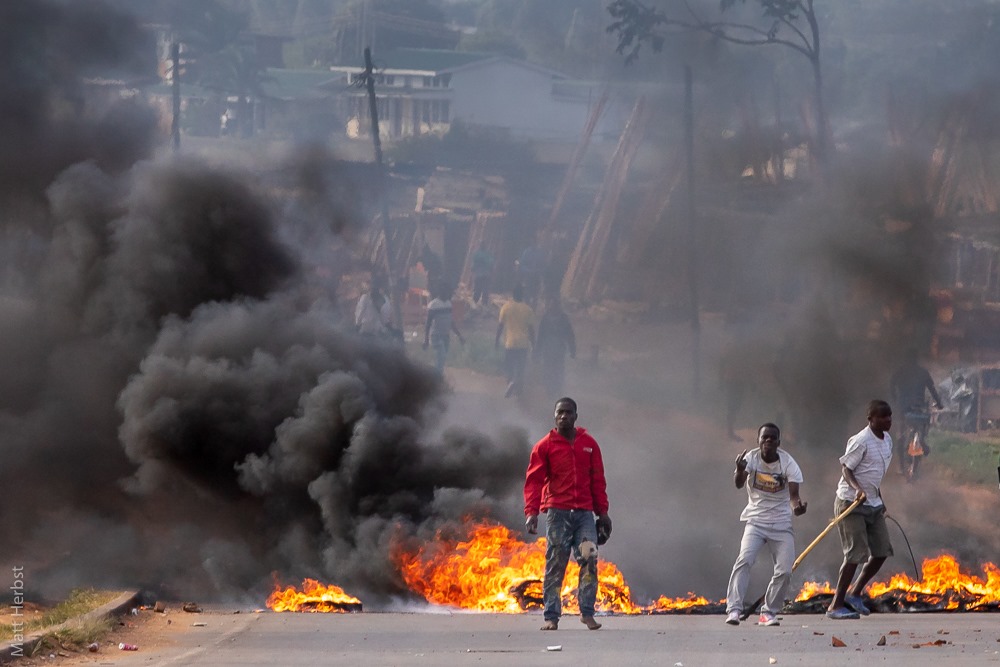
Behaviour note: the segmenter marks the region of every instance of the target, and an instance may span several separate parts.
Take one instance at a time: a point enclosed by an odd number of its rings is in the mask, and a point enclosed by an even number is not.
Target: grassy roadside
[[[940,431],[931,430],[927,437],[932,450],[927,462],[958,483],[995,486],[998,482],[996,470],[1000,456],[1000,438],[990,438]]]
[[[456,368],[466,368],[483,374],[502,375],[502,364],[503,356],[502,351],[494,349],[494,340],[495,336],[481,331],[465,332],[466,343],[462,345],[454,335],[451,338],[446,366]],[[435,362],[435,353],[433,348],[422,349],[422,333],[419,338],[408,342],[406,348],[407,355],[426,364],[433,366]]]
[[[12,642],[16,636],[27,637],[49,628],[53,628],[72,619],[77,619],[88,612],[96,609],[122,595],[122,591],[108,591],[89,589],[78,589],[72,591],[65,600],[29,620],[6,615],[0,623],[0,642]],[[52,631],[51,636],[46,636],[41,643],[80,648],[100,639],[112,629],[112,623],[108,618],[81,620]],[[15,621],[19,622],[18,626],[13,625]]]

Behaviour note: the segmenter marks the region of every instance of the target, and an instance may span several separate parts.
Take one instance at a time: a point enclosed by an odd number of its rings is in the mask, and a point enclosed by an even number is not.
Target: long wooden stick
[[[864,500],[860,498],[854,501],[850,506],[832,520],[828,525],[801,553],[794,562],[792,568],[793,572],[810,552],[830,531],[848,515]],[[763,602],[766,595],[766,590],[765,594],[760,597],[752,606],[746,607],[741,615],[741,620],[748,618]]]
[[[840,522],[856,508],[863,500],[863,498],[858,498],[845,510],[831,521],[827,527],[805,548],[797,558],[793,564],[792,571],[796,569],[801,562],[820,541]]]

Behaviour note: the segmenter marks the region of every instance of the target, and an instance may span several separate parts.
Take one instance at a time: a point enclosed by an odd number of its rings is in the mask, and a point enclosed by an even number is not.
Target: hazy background
[[[0,486],[0,563],[26,567],[26,585],[46,596],[79,585],[135,585],[179,595],[261,600],[276,573],[287,582],[307,575],[336,583],[374,606],[407,598],[390,556],[454,529],[466,515],[487,516],[520,529],[523,474],[530,446],[552,425],[549,400],[517,407],[475,381],[450,388],[394,346],[356,337],[334,284],[317,286],[318,266],[335,276],[359,268],[356,251],[375,201],[369,184],[338,160],[337,146],[256,144],[249,152],[170,151],[158,119],[140,95],[117,99],[94,92],[96,76],[141,81],[157,76],[148,25],[227,8],[249,23],[288,33],[288,65],[329,64],[357,50],[359,29],[334,19],[358,2],[73,2],[6,0],[0,11],[0,212],[4,277],[0,305]],[[375,34],[381,45],[495,50],[589,79],[641,82],[657,91],[654,123],[642,148],[648,168],[629,198],[678,152],[681,140],[678,80],[686,63],[696,78],[702,303],[701,392],[694,394],[691,329],[679,318],[577,318],[581,340],[602,346],[600,367],[572,366],[570,394],[580,401],[580,424],[592,430],[605,451],[615,535],[603,554],[620,566],[640,600],[691,592],[721,598],[738,547],[744,494],[731,488],[732,463],[762,421],[778,421],[805,474],[809,513],[797,523],[803,547],[828,521],[844,442],[864,426],[864,404],[886,393],[886,378],[902,345],[926,346],[933,314],[927,291],[933,270],[932,202],[906,184],[921,181],[943,117],[967,107],[969,137],[993,160],[999,5],[992,2],[820,1],[828,110],[836,153],[821,188],[814,178],[788,184],[778,193],[741,187],[738,150],[727,139],[744,131],[747,109],[757,109],[759,126],[804,133],[811,86],[806,60],[781,48],[745,49],[682,34],[627,68],[604,29],[610,21],[602,1],[538,0],[384,1],[367,8],[452,28]],[[949,548],[971,566],[996,555],[995,494],[933,478],[912,488],[891,476],[884,491],[890,513],[903,523],[918,559]],[[795,578],[833,578],[840,559],[835,537],[803,566]],[[677,263],[690,251],[670,229],[645,249],[650,262]],[[724,433],[726,391],[741,390],[738,444]],[[910,570],[905,545],[892,527],[897,554],[886,570]],[[890,142],[889,91],[907,139]],[[899,313],[879,320],[898,329],[869,336],[869,313]],[[767,222],[752,227],[729,214],[741,208],[759,212]],[[905,233],[887,236],[889,220],[904,221]]]

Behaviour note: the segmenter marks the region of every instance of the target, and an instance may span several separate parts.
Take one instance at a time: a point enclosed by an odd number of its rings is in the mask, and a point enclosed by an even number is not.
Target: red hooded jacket
[[[597,514],[606,514],[609,507],[602,455],[597,442],[582,428],[577,427],[574,442],[570,442],[554,429],[536,443],[531,453],[524,486],[525,516],[536,515],[551,508],[567,510],[574,509],[590,510]]]

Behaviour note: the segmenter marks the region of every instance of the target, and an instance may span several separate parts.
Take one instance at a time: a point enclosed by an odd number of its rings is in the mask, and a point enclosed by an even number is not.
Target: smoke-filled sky
[[[355,337],[328,299],[316,299],[310,276],[325,247],[332,247],[357,223],[355,202],[338,199],[347,189],[328,157],[313,149],[252,174],[209,166],[195,158],[154,155],[154,115],[132,99],[108,102],[85,87],[82,79],[113,63],[120,71],[149,39],[131,20],[92,3],[51,3],[16,0],[0,7],[4,67],[0,121],[4,242],[7,260],[0,335],[3,463],[0,476],[6,499],[0,525],[0,560],[34,571],[36,592],[89,584],[133,584],[186,595],[261,595],[274,571],[289,578],[309,575],[384,594],[403,592],[388,561],[392,541],[432,533],[439,523],[471,514],[482,516],[517,492],[529,445],[524,429],[499,426],[492,433],[440,426],[446,395],[431,368],[411,362],[396,347]],[[293,203],[268,194],[296,192]],[[308,254],[293,245],[303,239],[312,244]]]
[[[306,147],[247,169],[161,152],[156,115],[138,99],[110,98],[83,81],[111,70],[124,78],[148,74],[149,37],[135,21],[96,2],[4,1],[0,6],[0,230],[5,267],[0,305],[0,468],[0,563],[25,566],[36,590],[53,595],[79,585],[137,585],[175,594],[260,601],[275,572],[289,582],[307,575],[341,585],[368,604],[406,596],[390,560],[393,549],[431,539],[436,529],[472,514],[520,526],[521,488],[530,445],[551,425],[548,405],[523,410],[480,395],[451,393],[427,366],[410,360],[396,347],[355,337],[332,299],[316,298],[316,266],[335,276],[348,269],[343,249],[364,225],[349,177],[325,151]],[[721,598],[739,542],[742,494],[731,487],[731,462],[743,447],[725,440],[722,388],[742,387],[741,426],[779,419],[805,472],[810,513],[800,523],[802,544],[826,524],[844,440],[864,425],[861,405],[884,390],[883,350],[845,341],[844,299],[913,302],[913,272],[927,272],[924,253],[886,250],[867,221],[871,215],[901,215],[891,182],[875,197],[888,157],[875,149],[834,168],[834,187],[820,195],[798,197],[735,266],[748,297],[795,288],[782,318],[750,312],[705,330],[706,376],[728,357],[723,384],[707,379],[701,397],[690,396],[691,358],[687,330],[639,326],[627,336],[591,331],[605,351],[599,370],[570,369],[582,421],[604,447],[616,536],[603,552],[620,566],[639,596],[698,594]],[[908,529],[918,558],[949,546],[970,559],[993,557],[998,547],[985,511],[993,500],[980,492],[929,481],[916,491],[893,480],[886,504]],[[806,575],[833,578],[840,551],[832,544],[810,562]],[[922,208],[901,208],[922,224]]]

